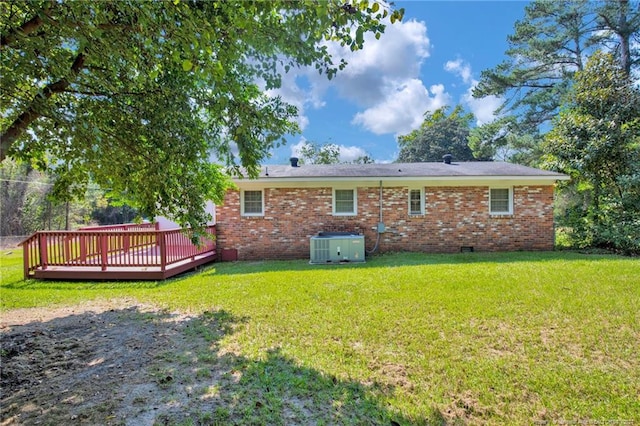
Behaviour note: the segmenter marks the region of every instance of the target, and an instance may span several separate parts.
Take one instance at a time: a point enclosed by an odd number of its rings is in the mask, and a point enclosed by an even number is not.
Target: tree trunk
[[[630,41],[632,34],[632,30],[627,19],[627,16],[630,11],[629,8],[629,4],[628,0],[621,0],[617,26],[617,30],[620,40],[620,59],[622,68],[625,70],[627,76],[629,76],[631,72],[631,64]]]
[[[629,21],[629,14],[632,13],[628,0],[618,0],[616,5],[615,16],[609,15],[606,9],[599,14],[604,23],[607,28],[617,35],[619,42],[619,51],[618,56],[621,66],[629,77],[630,76],[632,59],[630,50],[631,38],[634,33],[634,29]]]

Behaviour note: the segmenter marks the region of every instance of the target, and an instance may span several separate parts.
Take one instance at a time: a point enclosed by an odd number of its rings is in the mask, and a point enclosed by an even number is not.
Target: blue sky
[[[523,19],[526,1],[395,1],[396,8],[404,7],[405,13],[403,22],[388,26],[380,41],[368,36],[363,50],[353,53],[334,45],[328,47],[336,57],[345,57],[350,65],[331,81],[309,69],[299,69],[284,75],[282,88],[272,93],[297,106],[299,110],[298,122],[302,130],[301,134],[287,137],[287,144],[273,152],[273,156],[265,163],[274,164],[286,164],[290,156],[297,155],[297,148],[306,141],[322,144],[331,142],[340,146],[342,160],[350,160],[365,154],[372,156],[376,162],[392,162],[398,154],[397,137],[419,127],[425,112],[446,105],[454,106],[460,104],[475,114],[477,124],[490,121],[501,99],[491,97],[478,100],[470,97],[470,90],[476,84],[482,70],[493,67],[504,60],[507,47],[507,36],[512,33],[516,20]]]

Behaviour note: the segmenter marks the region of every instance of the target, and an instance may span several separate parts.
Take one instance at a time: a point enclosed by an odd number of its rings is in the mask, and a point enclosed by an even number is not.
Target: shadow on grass
[[[442,424],[444,419],[435,408],[431,418],[410,419],[389,410],[383,399],[394,392],[393,387],[375,384],[364,385],[356,381],[339,379],[329,374],[299,365],[276,349],[267,351],[261,359],[251,359],[226,348],[221,341],[247,321],[224,311],[208,312],[194,318],[131,307],[61,316],[46,321],[9,326],[2,329],[2,366],[0,403],[3,408],[0,423],[43,424],[63,424],[71,420],[86,424],[167,425],[190,424],[204,425],[223,424]]]
[[[433,254],[409,252],[398,252],[372,255],[368,256],[366,262],[354,262],[318,264],[310,264],[308,260],[262,261],[243,261],[214,264],[201,272],[211,275],[226,275],[282,271],[294,271],[356,269],[378,268],[383,267],[388,268],[412,266],[437,265],[447,265],[493,263],[543,262],[558,261],[581,261],[587,259],[591,261],[608,261],[612,259],[625,259],[624,257],[613,255],[593,255],[568,251],[553,251],[533,252],[522,251],[518,252],[484,252],[441,254]]]

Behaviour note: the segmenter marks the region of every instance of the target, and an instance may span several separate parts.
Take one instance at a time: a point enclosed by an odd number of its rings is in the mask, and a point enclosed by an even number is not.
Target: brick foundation
[[[554,245],[553,207],[553,186],[514,186],[513,191],[513,215],[497,216],[489,215],[489,187],[425,187],[425,215],[415,216],[408,215],[408,189],[404,187],[383,188],[383,220],[387,231],[380,236],[379,252],[404,251],[438,253],[458,252],[464,247],[471,247],[477,251],[552,250]],[[239,260],[282,259],[301,259],[309,257],[309,239],[321,231],[354,231],[365,235],[366,250],[371,250],[375,244],[380,204],[378,187],[361,187],[357,189],[357,216],[333,216],[332,211],[332,188],[264,188],[264,217],[241,217],[239,191],[228,191],[224,205],[217,207],[217,222],[218,248],[237,250]]]

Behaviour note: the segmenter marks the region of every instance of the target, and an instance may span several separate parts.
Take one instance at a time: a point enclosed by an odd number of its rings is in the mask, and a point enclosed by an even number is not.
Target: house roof
[[[389,177],[454,177],[458,176],[477,177],[499,176],[512,177],[517,176],[521,177],[536,176],[553,177],[557,179],[562,179],[567,175],[505,162],[485,162],[454,162],[447,164],[440,162],[406,163],[366,164],[302,165],[298,167],[293,167],[289,165],[275,165],[263,166],[259,178],[325,178],[348,177],[370,178]]]
[[[559,180],[568,180],[569,176],[562,174],[505,162],[486,162],[454,162],[447,164],[441,162],[366,164],[301,165],[297,168],[290,165],[270,165],[262,166],[261,171],[256,183],[276,183],[288,185],[301,182],[312,185],[319,182],[337,181],[360,182],[368,182],[380,180],[402,182],[429,181],[434,183],[461,184],[480,184],[484,182],[507,181],[514,183],[539,183],[552,184]],[[248,183],[249,179],[238,179],[237,183]]]

